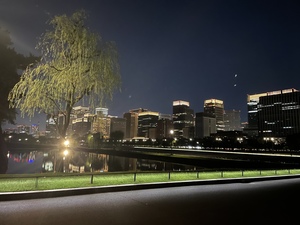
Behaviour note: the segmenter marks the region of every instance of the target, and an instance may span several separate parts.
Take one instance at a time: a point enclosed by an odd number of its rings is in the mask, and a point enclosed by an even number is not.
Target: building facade
[[[191,138],[194,136],[190,137],[185,136],[190,134],[192,133],[186,130],[192,130],[194,127],[194,110],[190,108],[190,106],[189,102],[180,100],[176,100],[178,101],[173,101],[173,119],[174,133],[174,137],[177,138],[182,138],[180,137],[187,138]]]
[[[126,120],[125,118],[121,118],[113,117],[115,118],[111,118],[110,131],[110,137],[112,137],[112,134],[115,132],[121,132],[123,135],[123,139],[126,135]]]
[[[171,116],[169,117],[160,117],[157,124],[156,134],[156,138],[160,139],[167,138],[173,138],[173,131],[174,129],[172,117]]]
[[[132,112],[128,112],[123,114],[123,118],[126,120],[126,126],[125,139],[131,139],[137,136],[138,117],[138,113]]]
[[[285,137],[292,134],[300,133],[300,92],[295,89],[286,89],[277,91],[269,92],[265,95],[260,97],[257,107],[257,114],[258,130],[259,136],[266,137]]]
[[[227,131],[241,131],[241,111],[239,110],[225,110],[224,117],[224,130]]]
[[[144,112],[149,110],[140,108],[138,109],[133,109],[128,112],[124,113],[122,117],[126,119],[126,126],[125,139],[131,139],[138,136],[138,116],[140,112]]]
[[[208,137],[212,134],[213,134],[217,133],[216,124],[216,118],[210,114],[209,114],[202,112],[198,112],[200,113],[196,113],[195,124],[195,138],[201,138]]]
[[[204,112],[213,116],[216,118],[216,127],[217,131],[224,131],[225,127],[224,122],[224,104],[222,100],[214,99],[209,99],[204,101]]]
[[[89,107],[77,106],[75,107],[73,107],[71,119],[71,126],[72,130],[71,134],[75,134],[77,136],[83,136],[87,134],[91,131],[93,119],[94,117],[90,112],[90,111]]]
[[[151,129],[151,128],[156,128],[157,126],[158,121],[159,117],[159,113],[158,112],[146,111],[144,112],[142,112],[138,113],[138,137],[141,137],[150,138],[150,130],[151,130],[151,137],[156,136],[156,134],[153,134],[153,133],[155,129]]]
[[[245,131],[253,136],[258,135],[258,114],[257,116],[258,108],[259,98],[267,95],[267,92],[266,92],[264,93],[263,93],[247,95],[247,101],[248,119],[248,125]]]

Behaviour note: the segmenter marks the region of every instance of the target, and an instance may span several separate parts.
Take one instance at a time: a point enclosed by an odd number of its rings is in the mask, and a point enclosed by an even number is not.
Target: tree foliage
[[[6,122],[13,124],[16,117],[16,110],[9,107],[8,96],[10,91],[13,87],[18,81],[20,77],[18,74],[18,69],[23,69],[30,63],[37,59],[32,54],[27,57],[17,53],[12,46],[13,44],[10,37],[9,32],[1,28],[0,29],[0,107],[0,168],[0,173],[5,173],[7,169],[7,152],[8,150],[3,138],[2,129],[2,125]]]
[[[32,55],[30,55],[27,57],[17,53],[12,46],[13,44],[10,38],[9,32],[5,30],[0,28],[0,106],[1,104],[0,111],[0,120],[2,125],[4,122],[8,122],[14,124],[16,113],[15,109],[9,107],[9,103],[7,99],[9,92],[18,81],[20,77],[18,74],[18,69],[23,69],[30,63],[34,62],[37,58]]]
[[[34,116],[34,112],[41,112],[52,115],[58,125],[58,116],[63,116],[64,120],[63,126],[59,128],[60,137],[64,138],[70,121],[70,115],[73,107],[85,96],[89,96],[90,106],[101,105],[103,101],[107,97],[112,98],[113,91],[120,86],[120,80],[118,58],[118,53],[114,42],[104,42],[98,34],[92,32],[86,27],[85,23],[87,16],[85,11],[81,10],[74,13],[69,17],[65,15],[55,16],[49,23],[53,29],[45,32],[37,45],[37,49],[41,50],[42,57],[40,61],[27,67],[20,80],[14,87],[9,95],[10,106],[15,107],[20,109],[22,115]]]

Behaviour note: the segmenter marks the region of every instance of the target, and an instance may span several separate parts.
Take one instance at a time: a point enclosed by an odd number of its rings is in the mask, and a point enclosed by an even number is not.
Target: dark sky
[[[300,71],[300,2],[287,0],[279,1],[274,0],[270,1],[240,0],[235,1],[199,0],[99,0],[95,1],[63,0],[0,0],[0,25],[9,30],[17,51],[24,54],[32,53],[37,54],[34,49],[38,37],[49,28],[46,23],[54,15],[65,14],[69,15],[79,9],[84,9],[90,14],[87,23],[91,30],[100,34],[104,40],[116,42],[119,52],[122,83],[122,90],[114,94],[113,101],[107,103],[109,114],[122,117],[123,113],[135,108],[143,108],[168,114],[172,113],[172,100],[182,100],[189,101],[191,107],[197,112],[203,111],[204,99],[216,98],[224,101],[225,109],[232,109],[241,110],[242,120],[247,122],[247,109],[246,104],[247,94],[252,94],[290,88],[299,89]]]

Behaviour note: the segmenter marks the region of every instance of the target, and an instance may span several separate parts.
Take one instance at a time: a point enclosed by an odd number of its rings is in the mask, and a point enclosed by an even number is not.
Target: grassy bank
[[[136,172],[114,173],[97,173],[75,174],[39,174],[17,175],[0,175],[0,192],[34,191],[35,190],[47,190],[69,188],[89,187],[102,186],[143,183],[162,182],[182,181],[189,180],[222,179],[231,178],[246,177],[269,176],[276,176],[294,174],[300,174],[300,169],[293,170],[262,170],[240,171],[224,171],[202,172],[193,171],[185,172],[177,172],[173,171],[169,172]]]

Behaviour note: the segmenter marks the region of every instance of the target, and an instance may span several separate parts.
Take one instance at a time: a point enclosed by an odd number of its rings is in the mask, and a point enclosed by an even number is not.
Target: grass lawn
[[[104,186],[128,184],[160,182],[166,182],[190,180],[219,179],[246,177],[269,176],[276,176],[294,174],[300,174],[300,169],[293,170],[267,170],[261,171],[257,170],[249,171],[224,171],[202,172],[193,171],[185,172],[159,172],[161,173],[153,172],[146,172],[107,173],[79,174],[56,174],[58,175],[50,174],[11,175],[13,176],[5,175],[0,175],[0,192],[34,191],[35,190],[47,190],[69,188]]]

